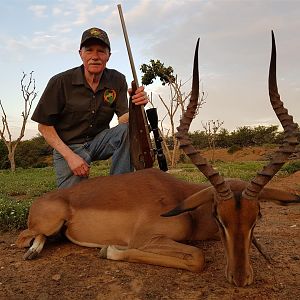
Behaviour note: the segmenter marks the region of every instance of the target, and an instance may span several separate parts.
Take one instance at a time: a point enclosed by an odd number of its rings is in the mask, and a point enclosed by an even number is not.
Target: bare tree
[[[159,114],[163,116],[160,120],[160,131],[163,141],[162,145],[167,159],[171,168],[176,166],[179,156],[179,143],[175,136],[176,130],[176,126],[179,122],[180,115],[183,115],[185,108],[186,101],[190,98],[190,92],[187,93],[183,92],[184,86],[187,82],[182,83],[182,81],[178,80],[178,77],[173,75],[173,69],[171,66],[165,67],[163,63],[158,60],[150,60],[149,64],[143,64],[140,68],[143,74],[142,80],[142,84],[147,85],[152,84],[155,79],[159,78],[163,86],[167,85],[170,91],[169,95],[169,99],[164,99],[160,94],[158,97],[165,110],[165,114],[161,113]],[[198,109],[205,103],[205,96],[202,91]],[[152,94],[150,101],[153,107]],[[167,145],[169,140],[171,145]]]
[[[23,137],[24,137],[25,129],[28,119],[31,110],[32,104],[37,95],[35,83],[35,79],[33,77],[33,71],[32,71],[26,84],[25,80],[27,76],[23,71],[23,76],[21,80],[21,88],[22,94],[24,101],[24,109],[22,112],[22,125],[19,136],[16,140],[12,140],[12,135],[9,126],[6,113],[0,99],[0,106],[3,114],[2,119],[2,129],[0,129],[0,137],[5,144],[8,150],[8,158],[10,162],[11,167],[11,171],[15,171],[16,167],[15,160],[15,152],[18,145]]]
[[[158,97],[164,108],[165,112],[160,120],[160,130],[161,136],[163,140],[163,149],[170,166],[170,168],[175,168],[177,163],[179,159],[180,152],[179,147],[179,143],[175,135],[176,133],[176,127],[178,123],[179,118],[183,115],[187,101],[190,97],[191,92],[187,93],[183,92],[184,86],[187,82],[182,83],[182,81],[178,79],[177,74],[173,79],[169,78],[169,99],[164,99],[160,94]],[[202,91],[198,106],[198,110],[205,102],[206,95]],[[150,102],[153,107],[153,103],[152,92],[149,103]],[[168,147],[168,143],[171,144]]]
[[[202,121],[202,125],[204,129],[208,140],[209,146],[209,147],[212,151],[212,155],[211,160],[213,165],[215,162],[215,156],[216,140],[218,132],[223,124],[224,124],[224,121],[218,121],[220,120],[213,121],[215,120],[209,120],[208,122],[204,123]]]

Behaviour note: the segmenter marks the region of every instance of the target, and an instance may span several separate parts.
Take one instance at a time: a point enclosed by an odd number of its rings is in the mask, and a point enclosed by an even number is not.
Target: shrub
[[[29,167],[40,168],[45,167],[50,165],[47,158],[52,155],[52,150],[50,146],[46,142],[42,136],[37,136],[30,140],[22,141],[17,148],[15,156],[16,164],[18,168],[31,168]]]
[[[282,167],[281,171],[284,171],[288,173],[288,174],[292,174],[298,171],[300,171],[300,161],[298,160],[299,161],[289,162],[285,165]]]
[[[242,147],[238,145],[233,145],[226,151],[230,154],[232,154],[240,150],[242,150]]]
[[[45,162],[38,162],[34,164],[33,163],[32,168],[43,168],[48,167],[48,164]]]

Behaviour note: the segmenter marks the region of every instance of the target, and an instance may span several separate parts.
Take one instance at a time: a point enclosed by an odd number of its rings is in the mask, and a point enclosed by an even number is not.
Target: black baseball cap
[[[83,32],[81,41],[80,45],[80,49],[82,48],[87,41],[92,39],[101,41],[103,43],[111,50],[110,46],[110,42],[108,36],[106,32],[98,28],[94,27],[89,29],[88,29]]]

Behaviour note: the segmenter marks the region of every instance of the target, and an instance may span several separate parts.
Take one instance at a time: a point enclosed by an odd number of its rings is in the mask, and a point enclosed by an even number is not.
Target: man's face
[[[92,41],[88,43],[85,44],[79,51],[79,53],[83,63],[85,71],[91,74],[100,74],[105,68],[110,56],[110,53],[108,47],[103,44],[100,44]]]

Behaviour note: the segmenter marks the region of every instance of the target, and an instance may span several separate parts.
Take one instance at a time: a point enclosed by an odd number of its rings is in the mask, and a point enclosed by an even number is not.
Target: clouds
[[[47,17],[46,16],[46,12],[47,6],[45,5],[30,5],[29,8],[29,10],[33,12],[34,16],[38,17],[39,18]]]
[[[286,95],[286,104],[295,115],[296,120],[300,119],[299,113],[300,107],[296,99],[300,97],[296,90],[299,85],[299,63],[295,61],[299,55],[300,39],[295,37],[295,28],[299,28],[299,19],[295,15],[300,13],[300,8],[295,1],[276,2],[268,1],[200,1],[196,4],[183,6],[174,14],[179,17],[176,22],[172,22],[172,28],[161,28],[160,39],[150,46],[144,54],[150,58],[157,58],[173,66],[177,74],[184,79],[188,78],[191,73],[192,54],[197,35],[201,37],[200,46],[200,71],[204,88],[208,93],[207,103],[198,116],[204,119],[220,119],[225,121],[224,126],[231,130],[240,125],[253,125],[271,118],[271,123],[278,123],[268,101],[267,84],[267,75],[271,43],[270,32],[273,27],[276,33],[278,49],[278,74],[280,91]],[[200,125],[195,119],[193,130]],[[285,82],[281,82],[283,78],[286,78]]]
[[[17,29],[18,23],[13,24],[9,29],[13,31],[17,30],[16,34],[12,35],[3,31],[0,35],[1,44],[3,45],[2,50],[8,52],[12,51],[18,54],[19,60],[25,57],[20,52],[27,51],[31,51],[50,53],[60,51],[64,52],[76,49],[79,38],[79,33],[92,21],[96,18],[101,19],[107,12],[111,6],[103,1],[76,1],[63,0],[59,1],[53,1],[46,5],[36,4],[31,4],[27,8],[23,2],[19,10],[23,10],[23,19],[18,22],[24,21],[24,25]],[[8,9],[16,9],[8,6]],[[38,3],[41,1],[32,1]],[[75,38],[77,43],[75,45]],[[10,5],[14,5],[12,2]]]
[[[98,26],[108,31],[111,41],[113,54],[108,65],[123,72],[130,82],[131,74],[117,8],[117,3],[121,2],[137,69],[143,63],[148,63],[150,59],[159,59],[167,65],[171,65],[183,82],[191,78],[193,54],[196,40],[200,36],[200,73],[203,86],[208,95],[207,101],[196,120],[192,123],[192,130],[202,130],[201,122],[213,119],[223,120],[226,128],[232,130],[238,126],[270,123],[274,125],[278,123],[268,101],[267,76],[271,42],[270,31],[275,30],[278,52],[278,85],[286,105],[295,116],[295,120],[299,122],[300,99],[300,61],[299,57],[300,39],[297,30],[300,26],[300,6],[298,1],[288,0],[247,0],[241,1],[221,0],[191,0],[187,1],[177,0],[126,0],[122,1],[112,0],[88,0],[82,1],[64,0],[42,1],[36,0],[26,1],[16,0],[3,3],[0,17],[3,25],[0,31],[0,67],[8,72],[0,75],[1,82],[7,82],[0,92],[0,98],[19,99],[17,89],[13,90],[12,77],[17,85],[21,71],[36,71],[38,91],[42,92],[47,82],[52,75],[81,63],[77,53],[82,32],[89,27]],[[148,92],[163,93],[163,87],[156,85],[147,87]],[[15,99],[11,109],[16,109],[18,105]]]

